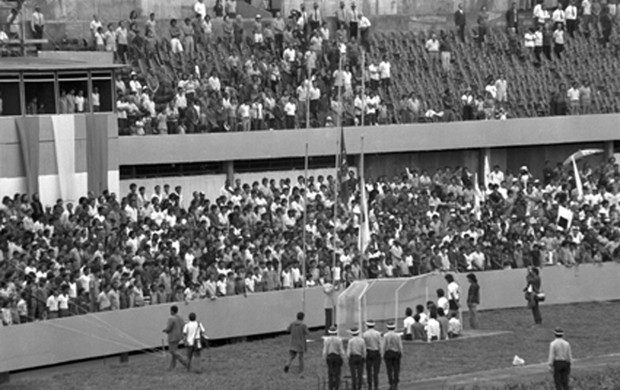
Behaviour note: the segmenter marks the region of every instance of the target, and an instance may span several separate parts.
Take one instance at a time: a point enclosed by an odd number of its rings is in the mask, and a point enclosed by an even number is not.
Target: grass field
[[[319,378],[326,376],[326,369],[321,360],[322,332],[313,332],[306,359],[306,369],[302,378],[298,373],[295,364],[287,375],[282,370],[286,360],[288,339],[285,335],[258,341],[232,344],[210,349],[204,354],[200,365],[202,374],[188,373],[180,368],[173,372],[166,371],[168,361],[161,353],[130,357],[129,363],[122,364],[116,359],[90,367],[84,367],[73,371],[61,370],[44,375],[38,374],[29,379],[22,373],[1,389],[12,390],[39,389],[53,390],[57,389],[96,390],[119,389],[177,389],[294,390],[317,389]],[[620,339],[616,324],[620,323],[620,301],[599,303],[547,306],[541,306],[544,322],[542,327],[532,327],[531,313],[526,308],[481,312],[481,328],[490,331],[511,331],[507,334],[431,344],[407,344],[401,367],[401,381],[405,382],[511,366],[513,355],[520,355],[529,365],[546,361],[549,343],[553,337],[553,328],[560,325],[565,329],[567,340],[571,342],[574,357],[578,359],[620,352]],[[532,378],[537,384],[535,388],[544,388],[540,378]],[[386,382],[385,371],[383,366],[379,382]],[[521,382],[518,389],[534,388]]]

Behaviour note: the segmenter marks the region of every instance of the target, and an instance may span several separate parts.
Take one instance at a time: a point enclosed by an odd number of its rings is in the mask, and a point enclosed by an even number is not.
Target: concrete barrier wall
[[[166,336],[162,331],[165,327],[171,303],[134,309],[92,314],[8,327],[0,327],[0,373],[115,354],[161,346]],[[288,290],[253,295],[228,297],[212,301],[193,301],[186,305],[182,303],[178,304],[180,313],[185,319],[190,312],[195,312],[210,338],[217,339],[263,334],[284,331],[288,325],[302,309],[302,290]],[[306,321],[309,326],[320,326],[324,322],[322,288],[306,289]]]
[[[94,314],[9,327],[0,328],[0,372],[5,372],[90,358],[161,346],[164,336],[163,331],[171,304]],[[195,301],[185,305],[180,303],[180,313],[185,317],[193,310],[203,324],[210,338],[217,339],[270,333],[283,331],[302,306],[302,290],[288,290],[253,295],[228,297],[212,301]],[[586,265],[570,268],[560,266],[545,268],[541,273],[543,289],[548,297],[544,305],[620,299],[620,291],[617,287],[617,282],[620,278],[620,265],[616,263],[607,263],[599,265]],[[510,270],[477,273],[481,288],[481,309],[498,309],[526,306],[522,291],[525,285],[526,270]],[[310,327],[323,325],[324,294],[320,288],[306,289],[306,321]],[[411,291],[402,291],[402,296],[426,297],[426,290],[433,300],[435,289],[446,285],[442,274],[428,276],[426,284],[410,283]],[[465,300],[467,288],[465,274],[459,274],[455,276],[460,284]],[[375,321],[392,318],[394,304],[393,300],[390,309],[383,310],[385,318],[374,317]]]

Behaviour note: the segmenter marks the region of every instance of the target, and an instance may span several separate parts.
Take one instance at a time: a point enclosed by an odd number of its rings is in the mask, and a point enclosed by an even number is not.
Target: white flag
[[[486,194],[489,189],[491,171],[490,166],[488,154],[485,154],[484,161],[484,179],[483,183],[485,188],[484,189],[484,194],[485,192]]]
[[[365,253],[364,252],[368,246],[370,239],[370,231],[368,213],[368,206],[366,196],[366,189],[363,172],[362,172],[360,180],[361,191],[360,198],[360,222],[359,227],[358,248],[361,253]]]
[[[574,157],[572,158],[573,170],[574,168],[575,183],[578,195],[578,200],[582,200],[583,198],[583,187],[579,171],[576,163]]]
[[[559,205],[557,223],[558,229],[560,229],[567,232],[571,225],[573,217],[573,212],[569,209]]]

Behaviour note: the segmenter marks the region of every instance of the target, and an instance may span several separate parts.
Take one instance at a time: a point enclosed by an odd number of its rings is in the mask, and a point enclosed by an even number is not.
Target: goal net
[[[381,331],[385,329],[384,323],[390,320],[396,321],[397,329],[402,328],[402,320],[405,316],[405,308],[410,307],[415,311],[415,306],[421,304],[425,306],[430,297],[434,297],[434,290],[429,290],[430,285],[435,284],[431,274],[407,278],[376,279],[356,281],[340,294],[338,298],[336,314],[339,336],[344,337],[349,337],[347,330],[356,327],[364,329],[365,320],[372,320],[377,324],[376,328]]]

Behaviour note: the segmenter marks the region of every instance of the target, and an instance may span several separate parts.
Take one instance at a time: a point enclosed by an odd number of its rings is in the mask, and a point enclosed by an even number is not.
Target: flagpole
[[[306,306],[306,295],[307,261],[307,248],[306,231],[307,221],[308,185],[308,143],[305,144],[304,173],[304,181],[305,185],[304,200],[303,229],[302,228],[303,251],[304,257],[302,265],[302,312],[306,313],[305,312]]]
[[[310,100],[311,80],[311,75],[310,68],[307,69],[308,73],[308,78],[306,86],[306,128],[309,129],[310,127]]]
[[[362,103],[361,122],[361,126],[364,127],[365,117],[366,100],[365,95],[365,52],[363,48],[362,47],[361,54],[361,68],[362,72],[361,77],[362,80],[361,85],[361,97]]]
[[[343,125],[343,118],[342,118],[344,109],[342,101],[342,84],[343,80],[342,76],[343,60],[342,51],[340,51],[339,60],[339,74],[340,80],[338,88],[338,101],[339,105],[338,120],[338,128],[339,128],[336,145],[336,184],[334,194],[335,194],[334,205],[334,235],[332,265],[332,277],[333,275],[333,269],[335,268],[337,256],[336,252],[337,234],[336,225],[337,227],[338,203],[338,197],[340,182],[338,178],[340,174],[340,150],[342,141]]]

